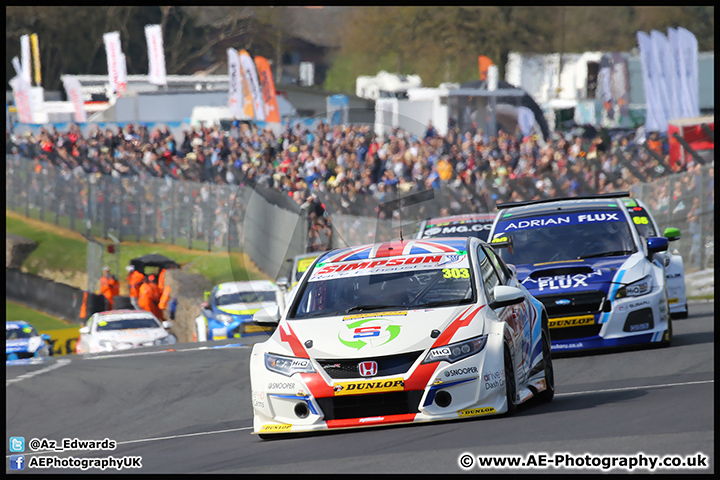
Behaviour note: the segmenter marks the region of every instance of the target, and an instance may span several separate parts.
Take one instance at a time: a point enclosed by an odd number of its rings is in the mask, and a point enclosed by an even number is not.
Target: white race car
[[[517,405],[537,396],[548,402],[555,395],[547,316],[543,306],[528,293],[509,268],[488,244],[474,237],[395,241],[325,252],[311,265],[284,314],[277,309],[260,311],[253,316],[257,323],[279,324],[270,339],[253,347],[250,365],[255,432],[260,435],[324,430],[457,419],[514,412]]]
[[[665,268],[668,297],[668,302],[670,306],[670,312],[673,318],[688,318],[688,310],[683,259],[676,248],[667,250],[668,263]],[[647,238],[660,236],[660,230],[657,223],[646,206],[641,200],[633,198],[624,198],[623,201],[640,235]],[[681,235],[679,229],[670,227],[665,229],[662,236],[666,237],[671,242],[679,240]]]
[[[76,354],[108,352],[129,349],[146,346],[174,344],[178,341],[175,336],[165,330],[171,327],[170,321],[161,323],[152,313],[142,310],[112,310],[93,314],[88,320],[85,326],[80,329],[80,336],[76,344]]]

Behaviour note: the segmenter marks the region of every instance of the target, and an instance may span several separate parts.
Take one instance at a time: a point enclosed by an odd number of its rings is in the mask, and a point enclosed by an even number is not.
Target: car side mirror
[[[279,288],[286,290],[289,288],[289,281],[288,277],[281,277],[277,279],[276,284]]]
[[[51,341],[51,336],[49,334],[43,333],[42,332],[41,337],[46,341]]]
[[[668,246],[669,240],[664,237],[651,237],[647,239],[647,243],[648,255],[652,255],[656,253],[663,252],[668,250]]]
[[[280,311],[278,305],[274,305],[258,311],[253,315],[253,321],[259,325],[270,326],[277,325],[280,319]]]
[[[525,299],[524,292],[518,288],[509,286],[498,285],[494,288],[493,292],[495,299],[494,301],[489,303],[490,309],[495,309],[517,304],[522,303]]]
[[[167,330],[172,328],[172,323],[169,321],[163,321],[162,324],[163,328]]]
[[[670,242],[679,240],[681,237],[681,233],[679,229],[674,227],[670,227],[665,229],[663,236]]]
[[[88,326],[84,326],[80,328],[79,331],[80,334],[89,334],[90,332],[90,327]]]

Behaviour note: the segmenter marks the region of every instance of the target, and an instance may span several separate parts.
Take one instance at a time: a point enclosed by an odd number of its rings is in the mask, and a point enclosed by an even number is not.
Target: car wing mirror
[[[280,311],[278,305],[274,305],[257,311],[253,316],[253,321],[259,325],[263,325],[270,326],[277,325],[280,319]]]
[[[90,332],[90,327],[88,326],[84,326],[80,328],[79,331],[80,334],[89,334]]]
[[[509,286],[498,285],[494,288],[493,292],[495,300],[488,305],[491,309],[495,309],[517,304],[522,303],[525,299],[524,292],[518,288]]]
[[[664,237],[651,237],[647,239],[647,243],[648,255],[651,255],[655,253],[667,251],[668,247],[669,240]]]
[[[679,229],[674,227],[670,227],[665,229],[663,236],[670,242],[679,240],[681,237],[681,233]]]
[[[163,328],[167,330],[172,328],[172,323],[169,321],[163,321],[162,324]]]

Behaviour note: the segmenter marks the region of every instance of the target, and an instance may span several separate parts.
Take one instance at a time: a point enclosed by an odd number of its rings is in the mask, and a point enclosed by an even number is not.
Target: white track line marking
[[[6,380],[6,387],[13,383],[16,383],[29,378],[51,371],[69,364],[72,361],[68,359],[58,359],[57,362],[45,368],[24,374],[12,379]]]
[[[700,381],[666,384],[618,388],[579,392],[574,392],[554,395],[557,396],[571,396],[576,395],[610,392],[635,390],[639,389],[658,388],[690,385],[697,384],[701,384],[714,383],[714,380],[707,380],[705,381]],[[173,439],[216,434],[242,431],[251,429],[254,427],[241,427],[239,428],[222,430],[205,432],[201,432],[169,436],[117,442],[117,445],[124,445]],[[29,455],[47,453],[56,453],[53,451],[47,451],[43,452],[40,451],[36,452],[28,452],[23,455]],[[67,452],[73,450],[65,450]],[[8,454],[5,458],[9,458]]]
[[[698,384],[714,383],[714,380],[708,380],[704,381],[698,381],[678,383],[666,384],[653,385],[630,387],[626,387],[610,389],[606,389],[589,391],[580,392],[560,393],[554,395],[557,396],[570,396],[588,394],[611,392],[636,390],[641,389],[659,388],[679,386]]]

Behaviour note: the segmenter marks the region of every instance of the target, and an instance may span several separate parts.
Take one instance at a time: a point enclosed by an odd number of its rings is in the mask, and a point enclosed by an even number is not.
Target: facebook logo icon
[[[10,469],[13,470],[24,470],[25,464],[25,459],[24,455],[11,455],[10,458]]]
[[[25,441],[24,437],[10,437],[10,443],[9,447],[11,452],[24,452],[25,446]]]

